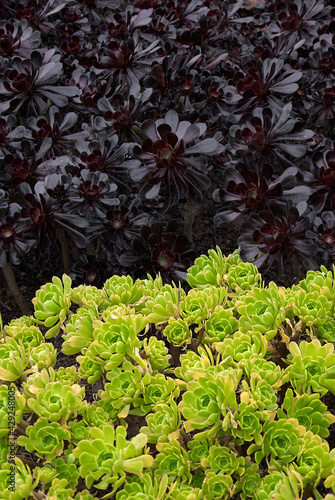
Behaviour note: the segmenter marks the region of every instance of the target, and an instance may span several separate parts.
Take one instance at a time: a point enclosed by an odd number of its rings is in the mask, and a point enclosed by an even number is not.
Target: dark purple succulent
[[[304,171],[305,183],[312,188],[312,194],[310,198],[310,202],[313,206],[316,212],[319,213],[323,210],[335,210],[335,149],[322,152],[316,151],[312,157],[312,172]]]
[[[11,114],[0,118],[0,158],[20,148],[22,139],[30,139],[31,135],[30,131],[23,126],[18,124],[15,116]]]
[[[7,208],[0,208],[0,268],[4,267],[9,262],[17,266],[21,261],[24,255],[36,244],[36,240],[31,232],[29,224],[26,220],[22,219],[21,212],[21,207],[15,203],[11,203]]]
[[[106,214],[104,218],[97,219],[91,223],[87,230],[90,235],[89,241],[93,241],[99,236],[102,240],[104,248],[110,250],[112,246],[119,251],[126,249],[131,249],[131,243],[136,237],[140,238],[141,227],[148,224],[149,220],[149,215],[138,210],[140,200],[136,197],[132,202],[124,195],[120,195],[120,205],[112,207]]]
[[[284,166],[293,166],[293,163],[287,157],[299,158],[303,157],[307,150],[308,144],[306,141],[314,136],[314,132],[309,129],[302,129],[303,123],[292,117],[291,113],[292,109],[292,103],[288,103],[280,111],[270,108],[256,108],[252,114],[244,115],[241,125],[233,125],[230,130],[232,138],[229,142],[229,149],[233,151],[238,156],[242,156],[246,150],[253,153],[260,159],[269,163],[278,162]]]
[[[43,56],[37,51],[32,52],[30,59],[22,59],[18,57],[12,58],[10,66],[5,72],[2,80],[0,83],[0,93],[2,102],[0,104],[0,112],[10,111],[16,113],[22,108],[26,108],[27,114],[44,114],[49,107],[48,99],[58,107],[65,107],[68,103],[68,97],[73,97],[80,92],[76,87],[68,85],[57,85],[59,80],[63,65],[60,61],[59,55],[55,54],[55,49],[51,49]]]
[[[311,189],[306,186],[297,186],[297,178],[300,172],[297,167],[289,167],[278,177],[273,177],[273,170],[269,164],[264,164],[260,172],[258,171],[257,164],[252,156],[246,155],[243,162],[239,162],[233,167],[227,168],[224,173],[223,180],[224,188],[216,189],[213,194],[214,201],[221,204],[221,206],[214,218],[214,222],[219,226],[230,223],[243,213],[252,211],[256,212],[265,208],[266,204],[271,200],[277,200],[277,203],[286,203],[288,199],[293,199],[297,204],[297,201],[306,201],[311,193]]]
[[[32,139],[41,143],[47,138],[51,139],[50,146],[47,153],[44,157],[55,157],[61,154],[70,152],[77,141],[85,139],[89,136],[89,130],[83,130],[74,132],[75,126],[78,120],[79,116],[73,112],[68,113],[64,115],[60,111],[57,106],[51,106],[48,112],[48,119],[45,117],[30,117],[27,121],[28,128],[32,131]]]
[[[128,172],[135,168],[139,167],[141,161],[132,158],[128,155],[130,144],[124,143],[117,147],[118,137],[115,135],[111,136],[101,131],[98,135],[96,140],[89,142],[81,140],[77,143],[76,148],[80,155],[79,165],[91,172],[102,172],[108,174],[108,178],[116,184],[120,192],[131,193],[131,188],[128,183]]]
[[[126,267],[135,266],[135,276],[139,278],[145,278],[147,274],[156,275],[160,273],[164,282],[168,282],[186,279],[187,270],[192,264],[196,257],[196,253],[190,249],[191,245],[186,236],[177,233],[178,227],[177,222],[172,220],[167,223],[166,228],[164,223],[155,223],[150,226],[143,226],[141,232],[141,238],[133,240],[132,247],[132,251],[123,253],[118,259],[120,264]]]
[[[98,286],[102,286],[102,284],[105,280],[105,276],[107,275],[107,262],[103,260],[96,259],[94,255],[86,255],[85,253],[81,253],[78,260],[73,264],[72,269],[70,275],[71,279],[78,284],[82,284]]]
[[[112,40],[106,48],[101,49],[100,61],[97,65],[98,69],[101,70],[105,78],[113,77],[118,79],[121,83],[123,76],[126,76],[127,80],[129,86],[139,81],[146,73],[148,68],[153,61],[158,61],[161,59],[156,54],[159,47],[159,41],[157,40],[146,47],[142,44],[140,31],[136,30],[132,36],[125,41]]]
[[[326,211],[321,213],[320,217],[316,217],[314,223],[314,227],[315,239],[318,245],[318,252],[321,253],[322,259],[326,264],[330,264],[329,260],[334,259],[335,253],[335,215],[334,211]]]
[[[237,106],[237,111],[240,113],[250,110],[258,106],[263,106],[267,104],[271,104],[273,108],[278,110],[283,107],[283,93],[284,96],[293,94],[299,87],[297,83],[302,76],[302,72],[294,70],[281,59],[273,58],[275,59],[257,60],[249,60],[244,66],[244,72],[239,70],[234,75],[232,81],[225,89],[225,95],[227,102]]]
[[[176,203],[181,199],[185,198],[188,192],[197,200],[202,200],[203,192],[211,186],[208,174],[209,169],[207,157],[218,154],[224,149],[214,138],[198,140],[206,131],[206,125],[202,123],[195,124],[185,121],[180,121],[177,113],[171,110],[166,114],[164,119],[160,119],[156,121],[148,120],[141,125],[141,133],[143,140],[141,146],[134,146],[133,153],[134,157],[142,162],[143,166],[131,170],[131,178],[137,182],[143,181],[143,185],[140,191],[140,196],[149,199],[156,198],[159,194],[162,184],[166,186],[168,193],[165,208]]]
[[[34,229],[41,252],[49,251],[52,244],[54,244],[57,238],[57,230],[62,230],[74,241],[77,246],[81,248],[86,245],[86,238],[78,229],[86,228],[89,222],[76,214],[70,214],[62,213],[60,201],[59,199],[51,197],[47,190],[51,191],[50,186],[55,187],[57,180],[53,179],[48,184],[48,179],[45,181],[40,181],[36,183],[33,192],[27,183],[20,184],[20,191],[15,194],[15,200],[22,208],[22,217],[29,222],[30,227]],[[58,183],[67,181],[66,176],[58,176]]]
[[[27,20],[23,20],[10,23],[4,21],[0,23],[0,55],[7,58],[10,58],[14,56],[18,56],[22,58],[29,58],[33,50],[38,49],[41,42],[41,35],[39,31],[34,31],[28,24]]]
[[[108,209],[112,206],[119,205],[120,202],[116,195],[117,187],[111,180],[107,174],[100,172],[91,172],[84,168],[80,173],[80,177],[72,177],[72,185],[69,189],[67,195],[67,200],[64,204],[64,210],[69,214],[77,214],[84,217],[88,223],[98,217],[104,217]]]
[[[317,268],[313,258],[317,251],[317,245],[309,234],[312,226],[315,215],[314,211],[307,211],[307,206],[306,202],[299,203],[296,207],[289,203],[283,205],[275,202],[271,202],[266,210],[260,211],[259,214],[250,214],[247,223],[242,224],[238,241],[241,258],[245,261],[251,261],[256,267],[268,268],[276,262],[280,276],[283,272],[284,258],[289,258],[292,265],[294,265],[293,258],[301,264],[305,270]]]

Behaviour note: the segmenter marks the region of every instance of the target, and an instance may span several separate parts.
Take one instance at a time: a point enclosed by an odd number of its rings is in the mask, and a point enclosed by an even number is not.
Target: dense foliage
[[[112,0],[19,0],[2,0],[0,8],[0,262],[8,282],[11,278],[8,266],[30,261],[30,253],[42,268],[58,250],[63,259],[63,270],[79,283],[97,283],[99,274],[106,276],[133,268],[135,277],[145,278],[146,272],[161,272],[167,280],[181,279],[190,263],[190,250],[184,247],[185,237],[192,240],[192,225],[197,209],[212,199],[216,214],[213,222],[224,229],[235,219],[241,227],[238,243],[243,260],[253,260],[257,266],[283,266],[284,260],[308,270],[319,264],[330,265],[334,259],[335,232],[334,207],[335,165],[334,161],[335,89],[334,9],[330,0],[269,0],[265,2],[223,2],[219,0]],[[185,227],[166,227],[167,220],[185,218]]]
[[[74,286],[66,275],[42,286],[34,300],[34,315],[14,319],[2,328],[0,339],[1,419],[0,479],[2,498],[10,500],[92,500],[96,498],[111,498],[115,500],[238,500],[335,499],[335,449],[329,445],[330,428],[335,422],[335,416],[326,405],[335,395],[335,270],[308,271],[306,278],[291,288],[278,287],[273,281],[265,287],[256,267],[241,260],[237,252],[224,258],[219,247],[196,259],[186,273],[191,290],[187,293],[176,284],[163,284],[161,277],[134,280],[129,276],[111,276],[101,289],[87,285]],[[8,461],[6,446],[11,427],[16,430],[18,448],[16,458]],[[9,470],[14,470],[15,494],[7,485]],[[60,349],[54,348],[61,336]]]

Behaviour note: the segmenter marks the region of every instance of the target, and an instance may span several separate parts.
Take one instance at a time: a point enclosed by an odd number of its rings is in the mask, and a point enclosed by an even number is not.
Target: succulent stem
[[[30,308],[17,284],[15,276],[13,270],[11,262],[7,262],[5,266],[1,269],[5,278],[10,291],[14,297],[15,301],[20,308],[23,315],[30,315],[31,311]]]

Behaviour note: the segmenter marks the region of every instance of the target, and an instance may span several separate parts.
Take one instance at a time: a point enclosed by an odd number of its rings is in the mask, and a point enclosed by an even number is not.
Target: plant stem
[[[22,293],[17,284],[15,276],[13,270],[11,262],[7,262],[5,266],[1,269],[5,278],[10,291],[14,297],[17,304],[20,308],[23,315],[30,315],[31,311]]]
[[[69,275],[71,270],[70,259],[69,254],[66,237],[65,236],[64,230],[58,227],[57,232],[57,237],[61,247],[62,254],[63,268],[65,274]]]
[[[184,233],[191,243],[193,243],[193,226],[195,217],[197,212],[197,208],[195,204],[194,200],[188,192],[187,197],[187,201],[184,208]]]

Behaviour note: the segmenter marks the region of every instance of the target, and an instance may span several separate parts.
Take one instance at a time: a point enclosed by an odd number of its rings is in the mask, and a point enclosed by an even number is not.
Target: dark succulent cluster
[[[0,265],[18,264],[32,250],[45,263],[55,248],[63,257],[63,264],[75,279],[92,281],[105,269],[107,274],[123,272],[132,263],[135,275],[160,272],[171,281],[182,277],[193,256],[183,233],[191,237],[183,211],[213,199],[215,225],[225,227],[235,220],[240,226],[239,244],[242,257],[263,266],[297,260],[306,268],[333,262],[335,253],[335,33],[334,8],[330,0],[271,0],[262,3],[244,2],[157,0],[57,0],[52,2],[45,0],[5,0],[0,5]],[[175,217],[186,225],[167,225]]]

